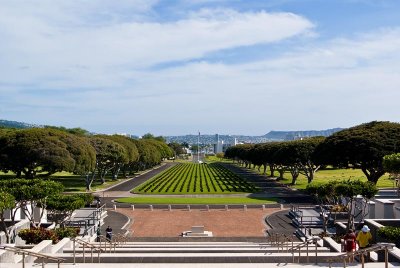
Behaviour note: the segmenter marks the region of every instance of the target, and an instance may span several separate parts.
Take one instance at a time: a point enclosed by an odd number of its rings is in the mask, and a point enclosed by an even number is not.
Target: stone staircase
[[[126,242],[118,245],[114,248],[108,248],[107,251],[100,254],[100,262],[103,263],[285,263],[300,262],[302,263],[315,262],[317,257],[318,262],[327,262],[329,258],[339,254],[331,251],[327,248],[313,245],[309,245],[307,254],[306,246],[293,250],[291,249],[301,244],[302,242],[275,243],[235,242]],[[85,262],[92,262],[91,251],[89,248],[75,247],[75,261],[78,263],[84,263],[83,254],[85,251]],[[66,259],[66,262],[73,262],[73,255],[74,249],[71,247],[64,249],[63,253],[54,254],[54,256]],[[93,253],[93,262],[98,262],[97,253]],[[101,246],[96,241],[90,244]]]

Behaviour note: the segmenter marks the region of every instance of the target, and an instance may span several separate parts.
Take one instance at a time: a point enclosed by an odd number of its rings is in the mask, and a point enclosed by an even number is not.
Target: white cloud
[[[169,134],[195,132],[207,125],[207,132],[262,134],[270,129],[287,129],[287,124],[293,129],[319,128],[340,126],[344,127],[376,119],[397,121],[400,115],[396,108],[400,93],[400,29],[385,29],[355,36],[350,39],[335,39],[322,44],[315,38],[304,39],[301,45],[293,41],[293,47],[286,46],[283,54],[247,63],[227,65],[223,62],[209,63],[204,56],[211,52],[254,45],[277,43],[294,37],[307,35],[314,30],[313,24],[305,18],[291,13],[244,12],[222,9],[202,9],[176,21],[156,22],[150,17],[156,1],[126,1],[125,8],[133,12],[124,12],[123,6],[113,7],[110,1],[97,2],[87,1],[49,1],[33,6],[16,4],[12,1],[4,1],[0,10],[0,105],[0,117],[38,123],[84,127],[94,131],[104,131],[111,126],[118,132]],[[190,62],[156,70],[148,67],[162,62]],[[101,20],[101,13],[106,20]]]
[[[97,18],[110,7],[110,1],[102,1],[94,7],[91,1],[41,1],[39,6],[29,5],[20,10],[16,10],[21,4],[12,3],[0,11],[0,35],[4,41],[0,45],[2,63],[0,70],[3,75],[2,79],[7,82],[22,81],[36,82],[43,86],[63,87],[78,83],[80,87],[95,85],[110,86],[125,79],[120,74],[168,61],[179,61],[202,57],[210,52],[242,46],[275,42],[306,33],[312,29],[313,25],[303,17],[288,13],[267,13],[263,11],[251,13],[242,13],[231,10],[204,10],[191,14],[188,18],[170,22],[160,23],[148,21],[123,20],[115,19],[108,23],[92,24],[93,16]],[[124,7],[140,7],[147,1],[125,1]],[[150,9],[150,4],[132,11],[133,18]],[[121,4],[114,14],[105,17],[126,17],[121,12]]]

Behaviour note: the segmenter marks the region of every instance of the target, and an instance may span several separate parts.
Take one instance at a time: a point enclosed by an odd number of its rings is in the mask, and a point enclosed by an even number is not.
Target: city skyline
[[[162,1],[151,0],[95,1],[68,0],[10,1],[0,0],[0,59],[0,118],[36,124],[83,128],[98,133],[130,133],[140,135],[146,133],[166,136],[202,133],[224,133],[254,135],[263,135],[272,130],[320,130],[338,127],[345,128],[374,120],[399,121],[400,112],[396,108],[400,93],[398,89],[400,82],[400,2],[393,0],[378,1],[368,0],[340,0],[330,2],[319,0],[226,1],[222,0]]]

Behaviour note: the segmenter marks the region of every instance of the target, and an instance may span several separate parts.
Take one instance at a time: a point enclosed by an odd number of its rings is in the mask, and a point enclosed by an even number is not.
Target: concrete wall
[[[23,240],[17,235],[20,230],[30,228],[30,222],[26,219],[25,219],[18,222],[14,225],[15,231],[10,235],[13,236],[15,235],[15,241],[14,241],[16,245],[25,245],[25,241]],[[4,232],[0,232],[0,244],[5,244],[6,242],[6,236]]]

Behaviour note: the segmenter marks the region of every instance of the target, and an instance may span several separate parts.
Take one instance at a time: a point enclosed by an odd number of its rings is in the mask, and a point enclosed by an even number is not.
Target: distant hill
[[[21,129],[37,127],[41,127],[42,126],[31,124],[30,124],[22,122],[13,121],[5,120],[0,119],[0,127],[13,128]]]
[[[271,131],[265,135],[262,137],[264,137],[271,140],[291,140],[299,138],[307,137],[322,136],[326,137],[331,135],[336,132],[337,132],[344,129],[342,128],[332,128],[334,129],[320,130],[316,130],[296,131]]]

